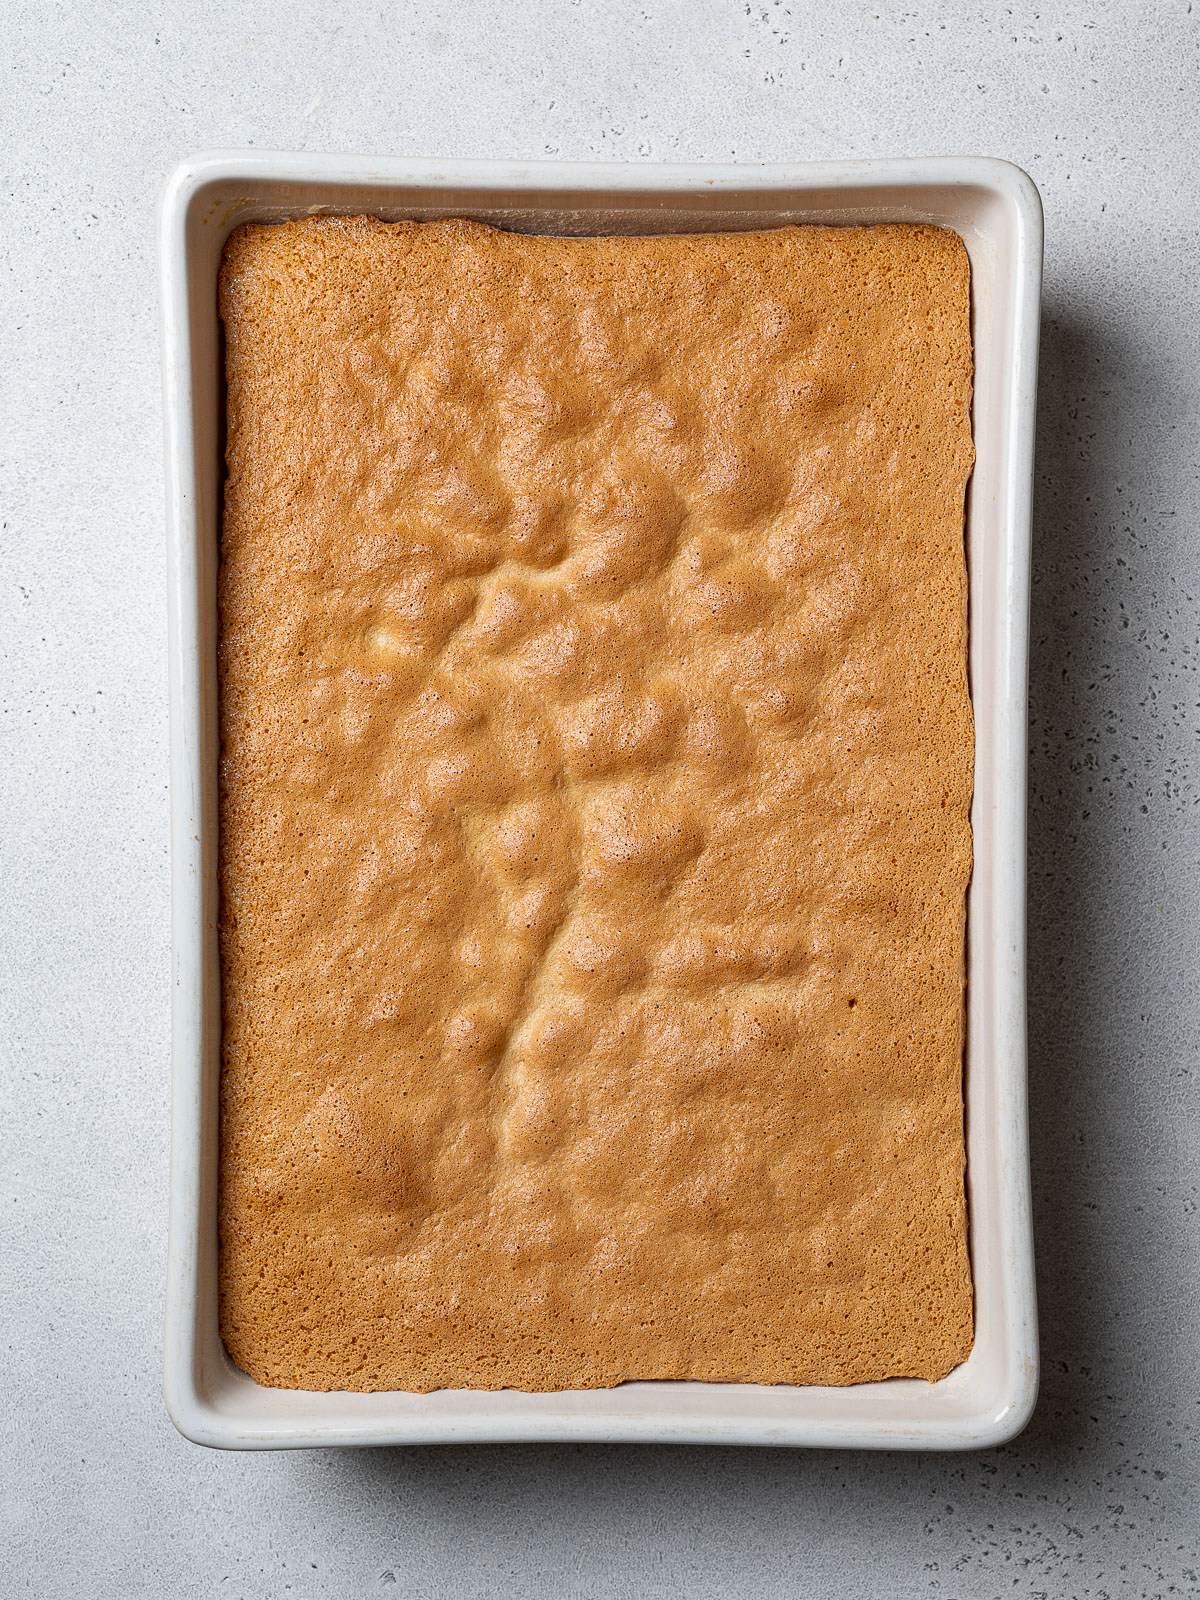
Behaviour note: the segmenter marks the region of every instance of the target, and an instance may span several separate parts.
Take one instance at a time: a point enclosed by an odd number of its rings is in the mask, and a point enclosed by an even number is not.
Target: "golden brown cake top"
[[[223,1083],[222,1330],[234,1358],[261,1383],[306,1388],[582,1387],[646,1377],[832,1383],[949,1372],[972,1344],[961,1096],[963,934],[974,735],[966,683],[963,489],[971,465],[968,258],[956,236],[930,227],[800,228],[732,235],[584,240],[517,236],[459,220],[425,225],[328,217],[234,232],[220,279],[227,346],[229,468],[221,577]]]

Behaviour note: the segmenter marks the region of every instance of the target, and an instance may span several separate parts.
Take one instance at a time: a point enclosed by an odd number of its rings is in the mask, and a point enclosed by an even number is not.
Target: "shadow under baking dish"
[[[160,199],[158,247],[164,383],[169,567],[173,960],[173,1110],[165,1370],[166,1401],[177,1428],[195,1442],[232,1449],[486,1441],[627,1441],[961,1449],[1001,1443],[1024,1427],[1035,1401],[1038,1375],[1026,1121],[1025,998],[1025,796],[1027,633],[1033,440],[1042,241],[1041,206],[1032,181],[1008,163],[974,157],[745,167],[437,162],[220,151],[187,159],[172,174]],[[605,1390],[324,1393],[263,1388],[232,1364],[218,1333],[217,1208],[220,979],[217,949],[217,574],[223,474],[223,381],[216,287],[222,248],[234,226],[325,212],[369,212],[386,218],[466,216],[518,231],[560,234],[728,232],[793,223],[931,222],[957,231],[971,256],[976,464],[967,500],[971,677],[976,726],[974,869],[967,914],[967,1186],[977,1334],[970,1358],[939,1383],[902,1379],[838,1388],[640,1381]]]

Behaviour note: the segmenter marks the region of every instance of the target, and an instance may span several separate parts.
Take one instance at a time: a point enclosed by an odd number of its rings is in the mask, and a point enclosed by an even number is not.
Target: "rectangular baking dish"
[[[1036,1397],[1038,1367],[1026,1127],[1025,916],[1026,681],[1032,463],[1042,244],[1040,197],[1028,176],[1002,160],[963,158],[730,166],[459,162],[220,151],[185,159],[165,184],[158,215],[170,599],[170,723],[173,946],[173,1115],[165,1363],[166,1404],[178,1430],[196,1442],[230,1449],[487,1441],[629,1441],[957,1449],[999,1444],[1026,1424]],[[838,1388],[648,1382],[608,1390],[555,1392],[315,1393],[262,1388],[230,1362],[219,1333],[217,1291],[218,1092],[221,1027],[217,941],[217,777],[216,588],[223,478],[223,373],[216,284],[223,243],[234,226],[323,212],[369,212],[388,218],[472,217],[512,229],[555,234],[656,233],[761,228],[787,223],[933,222],[959,232],[971,257],[976,371],[974,413],[977,460],[968,498],[970,668],[977,727],[974,820],[976,863],[968,904],[966,1095],[970,1240],[976,1295],[977,1338],[969,1359],[942,1381],[900,1380]]]

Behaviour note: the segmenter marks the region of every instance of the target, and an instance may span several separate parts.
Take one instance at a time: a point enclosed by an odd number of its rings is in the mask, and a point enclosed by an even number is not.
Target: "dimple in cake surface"
[[[961,240],[935,227],[789,228],[747,234],[577,240],[521,236],[462,221],[416,224],[347,217],[238,228],[228,242],[219,289],[227,343],[228,467],[220,581],[222,993],[221,1320],[229,1353],[261,1384],[305,1389],[580,1388],[647,1378],[830,1384],[945,1375],[970,1352],[974,1314],[966,1231],[962,1086],[964,914],[974,742],[967,678],[963,492],[971,468],[969,270]]]

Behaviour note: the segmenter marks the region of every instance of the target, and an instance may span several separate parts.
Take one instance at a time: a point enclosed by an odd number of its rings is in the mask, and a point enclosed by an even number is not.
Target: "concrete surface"
[[[894,7],[705,0],[414,4],[8,3],[0,18],[2,509],[3,1057],[3,1527],[0,1588],[14,1596],[723,1596],[1156,1596],[1200,1593],[1198,1172],[1200,581],[1200,289],[1195,124],[1200,115],[1200,18],[1189,3]],[[426,154],[727,159],[973,152],[1010,156],[1042,186],[1048,238],[1039,447],[1031,751],[1031,1002],[1033,1141],[1045,1379],[1034,1423],[1010,1448],[959,1458],[664,1449],[535,1448],[221,1457],[175,1436],[159,1397],[168,1056],[165,607],[151,210],[163,173],[189,149],[245,145]]]

